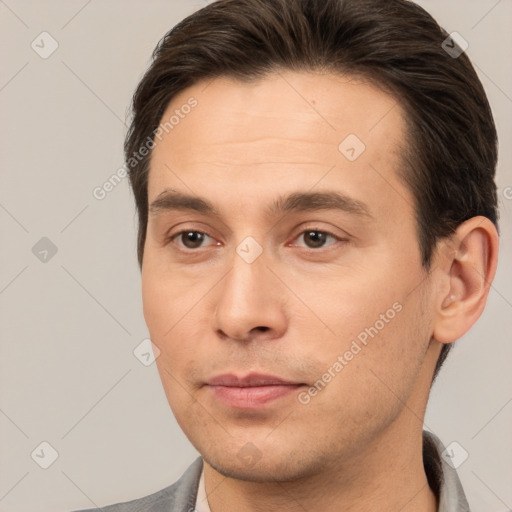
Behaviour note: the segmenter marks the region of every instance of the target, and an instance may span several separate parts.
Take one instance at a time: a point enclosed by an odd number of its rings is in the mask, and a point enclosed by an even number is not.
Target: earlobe
[[[450,239],[450,255],[445,255],[449,260],[445,268],[443,278],[449,283],[443,290],[436,313],[433,337],[441,343],[450,343],[462,337],[474,324],[482,313],[486,303],[490,287],[496,271],[499,241],[496,228],[490,220],[484,217],[478,216],[470,219],[461,224]]]

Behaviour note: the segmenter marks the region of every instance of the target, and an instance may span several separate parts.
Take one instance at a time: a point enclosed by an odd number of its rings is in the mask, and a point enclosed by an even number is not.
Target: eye
[[[326,246],[326,242],[330,239],[336,241],[341,241],[341,239],[333,234],[328,232],[315,229],[309,229],[300,233],[296,240],[303,238],[306,247],[313,249],[320,248]],[[299,245],[297,244],[291,244],[294,245]]]
[[[337,241],[344,241],[341,238],[329,232],[318,229],[308,229],[303,231],[296,237],[295,242],[303,238],[303,243],[292,243],[291,246],[305,247],[311,249],[319,249],[330,245],[334,245]],[[183,230],[169,237],[169,242],[177,243],[178,247],[190,250],[198,249],[206,246],[207,239],[214,240],[211,236],[203,232],[195,230]],[[218,241],[212,245],[221,245]],[[331,243],[327,242],[331,239]]]
[[[206,239],[210,239],[211,237],[205,233],[199,231],[191,230],[184,230],[170,237],[170,241],[174,242],[177,238],[181,242],[182,246],[188,249],[196,249],[201,247],[203,243]]]

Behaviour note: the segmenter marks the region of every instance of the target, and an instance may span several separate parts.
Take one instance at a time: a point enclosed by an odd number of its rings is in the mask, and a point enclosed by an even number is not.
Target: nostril
[[[262,332],[265,332],[269,330],[269,327],[265,326],[259,326],[255,328]]]

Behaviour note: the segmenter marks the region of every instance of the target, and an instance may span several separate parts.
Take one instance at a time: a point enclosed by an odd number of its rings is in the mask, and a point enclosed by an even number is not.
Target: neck
[[[355,459],[327,468],[323,472],[291,482],[248,482],[225,477],[205,462],[204,467],[205,485],[211,512],[260,512],[277,509],[281,512],[332,512],[373,512],[377,510],[384,512],[437,512],[436,497],[428,485],[422,461],[422,434],[421,429],[412,435],[397,438],[392,430],[385,433]]]

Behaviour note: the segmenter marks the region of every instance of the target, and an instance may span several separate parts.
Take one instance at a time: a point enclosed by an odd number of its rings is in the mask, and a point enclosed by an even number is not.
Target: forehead
[[[403,109],[394,98],[367,80],[347,75],[286,72],[272,73],[263,79],[246,82],[224,77],[198,83],[184,90],[171,101],[161,119],[161,126],[169,128],[161,131],[152,154],[148,190],[150,200],[171,182],[180,185],[179,177],[194,181],[205,180],[243,187],[250,183],[254,188],[276,186],[289,179],[295,179],[302,174],[316,178],[333,166],[353,182],[363,181],[376,172],[394,174],[400,163],[400,154],[405,142]]]

